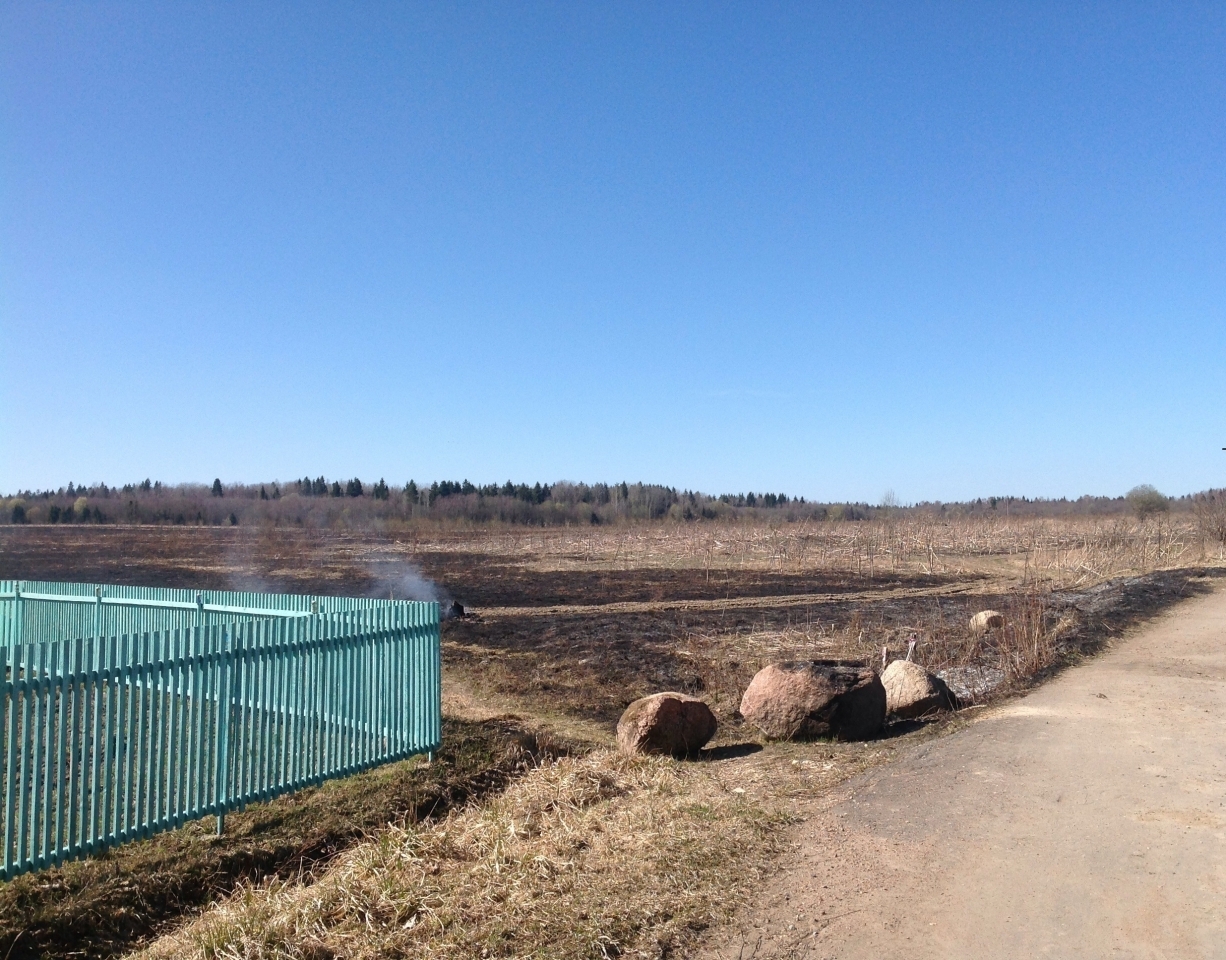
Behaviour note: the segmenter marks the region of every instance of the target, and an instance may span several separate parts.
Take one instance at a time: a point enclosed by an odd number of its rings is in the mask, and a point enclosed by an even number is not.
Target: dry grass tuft
[[[388,956],[447,958],[502,957],[597,958],[619,956],[663,956],[733,910],[756,880],[778,827],[789,821],[782,812],[761,806],[722,783],[716,764],[683,764],[660,758],[625,759],[607,750],[581,758],[563,758],[536,768],[487,805],[469,807],[426,829],[394,828],[343,856],[314,883],[278,882],[245,889],[142,954],[148,958],[202,957],[221,960],[310,960]]]

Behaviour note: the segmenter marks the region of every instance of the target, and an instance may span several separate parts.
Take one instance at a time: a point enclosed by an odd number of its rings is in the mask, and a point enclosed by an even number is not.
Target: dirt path
[[[854,779],[801,827],[790,866],[765,889],[757,907],[703,955],[710,958],[915,958],[1226,958],[1226,587],[1208,596],[1186,602],[1082,667],[1071,670],[1031,695],[992,711],[967,728]]]
[[[879,590],[744,596],[713,599],[632,601],[613,601],[597,604],[582,604],[535,606],[472,607],[469,611],[488,619],[511,617],[552,618],[563,616],[709,611],[771,607],[811,606],[862,601],[877,602],[918,597],[947,597],[991,593],[1008,589],[1014,581],[984,579],[926,587],[886,587]]]

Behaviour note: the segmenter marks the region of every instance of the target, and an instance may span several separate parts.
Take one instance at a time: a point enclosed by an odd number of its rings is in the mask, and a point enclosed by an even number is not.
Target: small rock
[[[957,709],[957,700],[944,681],[931,674],[918,663],[902,660],[895,660],[889,664],[880,677],[885,688],[887,701],[887,713],[901,719],[911,719],[944,709]]]
[[[984,610],[973,615],[970,621],[970,628],[973,634],[982,634],[992,629],[998,629],[1004,627],[1005,621],[1004,615],[994,610]]]
[[[944,668],[939,675],[940,679],[944,680],[950,689],[957,697],[960,704],[989,696],[1006,682],[1005,672],[998,667],[980,665]]]
[[[826,736],[842,740],[865,739],[875,734],[883,725],[886,712],[886,692],[875,671],[859,665],[836,661],[801,661],[770,664],[756,674],[742,698],[740,713],[771,739],[809,739]]]
[[[711,739],[717,729],[717,720],[708,705],[700,699],[678,692],[663,692],[639,699],[630,704],[622,714],[617,727],[618,748],[625,754],[647,753],[680,756],[696,753]]]

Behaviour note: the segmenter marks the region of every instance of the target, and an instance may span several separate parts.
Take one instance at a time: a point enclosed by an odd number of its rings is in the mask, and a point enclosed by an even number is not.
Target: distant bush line
[[[287,483],[225,484],[218,478],[210,484],[168,485],[150,480],[118,486],[69,484],[56,490],[23,491],[0,499],[0,524],[152,524],[225,526],[263,524],[362,528],[390,522],[457,522],[547,526],[612,524],[645,520],[691,522],[752,518],[793,522],[808,520],[863,521],[916,511],[955,516],[1053,516],[1125,513],[1138,510],[1138,487],[1127,497],[1083,497],[1072,500],[1017,497],[991,497],[956,503],[927,502],[904,507],[893,504],[818,503],[780,493],[754,492],[714,495],[648,483],[513,483],[477,485],[465,480],[391,486],[382,478],[376,481],[305,476]],[[1163,501],[1174,511],[1215,509],[1226,501],[1226,491],[1213,490]]]

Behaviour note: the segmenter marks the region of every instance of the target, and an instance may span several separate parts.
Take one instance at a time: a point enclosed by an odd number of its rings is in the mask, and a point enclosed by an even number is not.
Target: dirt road
[[[787,869],[763,891],[759,904],[703,955],[712,958],[908,958],[1226,958],[1226,587],[1184,603],[1096,658],[1021,699],[987,713],[966,729],[918,748],[908,756],[848,782],[837,798],[803,824]]]

